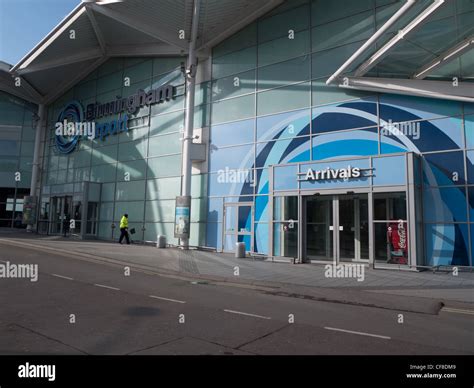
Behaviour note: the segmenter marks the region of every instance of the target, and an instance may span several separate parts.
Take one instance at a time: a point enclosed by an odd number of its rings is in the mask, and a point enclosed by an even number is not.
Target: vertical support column
[[[371,190],[368,194],[368,209],[369,231],[369,237],[368,241],[369,245],[369,265],[373,267],[375,266],[375,255],[374,232],[374,218],[373,197],[373,193],[372,188]]]
[[[304,242],[305,240],[304,235],[306,227],[306,222],[305,197],[301,195],[301,192],[298,192],[298,224],[297,222],[298,227],[297,242],[298,246],[297,253],[297,263],[304,263],[304,253],[303,248],[305,244]]]
[[[407,177],[407,201],[408,231],[407,235],[409,240],[408,242],[409,262],[409,266],[416,269],[417,264],[423,265],[424,263],[418,261],[417,240],[419,236],[417,225],[416,198],[415,192],[416,190],[415,174],[414,169],[414,157],[413,153],[406,153]]]
[[[38,120],[36,124],[36,128],[33,159],[32,172],[30,187],[30,194],[31,200],[34,206],[34,216],[35,220],[34,224],[27,224],[27,230],[31,231],[36,228],[37,222],[36,217],[38,210],[38,203],[39,203],[37,195],[39,173],[40,169],[40,155],[41,139],[43,138],[45,110],[45,104],[39,104],[38,109]]]
[[[183,153],[182,157],[183,163],[183,174],[181,194],[183,196],[191,196],[191,181],[192,171],[191,150],[193,137],[194,121],[195,87],[197,64],[196,54],[195,49],[197,37],[199,21],[200,4],[200,0],[194,0],[194,6],[193,13],[191,38],[189,44],[189,48],[186,75],[186,102],[185,125],[185,130],[183,140]],[[184,249],[189,249],[189,238],[181,238],[181,247]],[[191,215],[189,215],[189,219],[191,219]]]

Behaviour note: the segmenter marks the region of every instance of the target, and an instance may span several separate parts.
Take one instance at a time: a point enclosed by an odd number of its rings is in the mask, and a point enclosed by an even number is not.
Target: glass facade
[[[181,139],[184,126],[184,78],[180,69],[182,58],[115,58],[109,60],[52,104],[48,110],[48,141],[44,144],[45,150],[44,168],[46,172],[43,178],[41,219],[50,221],[51,216],[48,212],[53,199],[69,195],[75,197],[78,204],[84,199],[84,188],[81,182],[99,183],[101,187],[100,193],[97,226],[93,227],[92,223],[96,216],[93,210],[88,218],[87,235],[94,235],[102,239],[117,239],[119,221],[124,213],[128,213],[130,229],[135,228],[134,240],[155,241],[158,234],[165,234],[171,244],[179,242],[173,237],[174,215],[174,199],[181,191]],[[59,115],[69,101],[79,101],[84,108],[91,103],[103,103],[114,100],[118,97],[126,98],[140,90],[147,92],[168,83],[176,87],[176,97],[164,103],[143,107],[129,117],[128,130],[93,139],[81,139],[73,152],[66,154],[58,152],[54,127]],[[193,217],[191,245],[204,245],[202,228],[199,224],[204,213],[201,209],[206,192],[203,179],[197,174],[193,179]],[[197,101],[197,111],[202,113],[194,122],[200,128],[208,118],[205,100]],[[96,126],[116,118],[118,114],[96,120]]]
[[[401,6],[402,2],[366,0],[346,3],[342,8],[339,2],[307,1],[289,1],[213,49],[212,85],[218,92],[212,93],[210,149],[209,206],[207,245],[221,249],[222,217],[214,214],[220,212],[220,204],[253,198],[255,209],[252,221],[255,227],[254,251],[265,254],[269,251],[269,223],[279,224],[273,230],[274,255],[279,255],[284,250],[291,252],[283,256],[294,257],[297,243],[294,237],[281,233],[286,226],[280,219],[269,219],[269,166],[299,162],[414,152],[422,156],[422,188],[425,234],[423,244],[426,251],[426,265],[473,265],[474,243],[470,236],[474,227],[473,211],[474,129],[472,123],[472,104],[412,97],[346,90],[325,84],[326,79]],[[296,190],[295,171],[275,168],[274,190]],[[376,67],[371,75],[394,76],[407,65],[399,61],[394,51],[391,69],[387,63]],[[219,182],[219,175],[225,175],[226,169],[244,170],[255,179],[235,183]],[[455,12],[451,5],[438,18],[446,29],[455,28],[456,23],[448,24]],[[397,169],[397,159],[380,159],[378,168]],[[318,246],[318,239],[308,242],[316,255],[333,255]],[[387,225],[383,225],[384,246],[377,250],[387,257]],[[428,47],[430,32],[423,30],[422,37],[416,44]],[[390,220],[374,221],[375,235],[382,233],[379,225]],[[458,14],[466,16],[472,10],[458,7]],[[382,39],[386,41],[396,32],[395,28]],[[398,58],[410,48],[401,46]],[[404,184],[407,177],[400,175],[398,184]],[[383,184],[384,177],[376,176],[377,184]],[[313,233],[314,226],[310,223],[308,230]],[[360,61],[346,71],[353,71]]]
[[[34,115],[37,111],[37,107],[27,102],[6,93],[0,91],[0,227],[8,227],[23,228],[22,222],[23,202],[24,197],[29,194],[36,129]]]
[[[305,251],[309,256],[331,261],[334,257],[333,242],[337,240],[345,260],[369,260],[369,234],[375,235],[374,261],[408,264],[407,249],[397,238],[415,235],[410,225],[408,189],[388,194],[382,188],[406,186],[416,180],[416,210],[423,228],[416,241],[424,251],[423,265],[472,265],[474,252],[474,104],[432,99],[349,90],[326,85],[326,80],[402,5],[401,1],[361,0],[341,3],[316,0],[289,0],[213,48],[209,79],[197,85],[194,127],[202,130],[204,141],[208,141],[206,167],[192,177],[191,245],[230,251],[237,241],[245,242],[248,252],[295,258]],[[181,189],[182,163],[182,138],[185,110],[184,79],[180,67],[183,58],[116,58],[110,59],[48,107],[48,135],[44,145],[41,206],[41,219],[51,220],[60,205],[85,216],[88,233],[102,239],[116,239],[120,216],[127,211],[130,217],[130,227],[137,230],[136,240],[155,241],[158,234],[164,234],[171,244],[179,243],[174,237],[174,201]],[[58,152],[54,127],[65,106],[72,101],[79,101],[83,106],[126,98],[141,90],[148,91],[169,83],[176,87],[177,95],[169,102],[143,107],[129,117],[128,130],[119,131],[90,140],[81,140],[69,155]],[[434,24],[426,23],[412,42],[404,41],[367,75],[399,78],[401,69],[416,71],[412,64],[429,61],[437,52],[428,39],[435,29],[452,30],[452,43],[462,40],[456,30],[472,31],[465,21],[474,11],[459,0],[456,7],[448,6],[437,17]],[[20,122],[0,124],[17,128],[14,140],[2,126],[2,174],[18,170],[28,172],[34,137],[26,133],[32,121],[24,111]],[[338,169],[346,168],[349,159],[362,168],[385,172],[357,181],[312,183],[298,181],[299,168],[329,165]],[[0,218],[13,223],[17,196],[30,183],[13,181],[3,186],[10,191],[0,199],[3,209]],[[363,194],[331,193],[333,197],[301,198],[300,190],[354,190],[363,187]],[[85,181],[101,187],[90,208],[84,204]],[[458,59],[459,75],[470,78],[470,61],[463,56]],[[403,17],[371,50],[388,41],[407,20]],[[334,240],[329,230],[337,214],[341,234]],[[408,152],[420,156],[411,171],[405,161]],[[2,98],[0,109],[10,112],[6,102]],[[96,120],[103,127],[111,117]],[[346,70],[351,74],[363,59]],[[431,78],[443,79],[442,69]],[[420,11],[425,2],[419,2],[414,9]],[[414,57],[412,45],[420,48]]]

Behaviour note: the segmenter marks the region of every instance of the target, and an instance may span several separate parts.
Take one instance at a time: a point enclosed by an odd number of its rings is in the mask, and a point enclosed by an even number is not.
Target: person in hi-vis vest
[[[120,224],[120,228],[121,234],[119,239],[119,243],[122,244],[122,241],[124,237],[125,237],[127,244],[131,244],[130,243],[128,232],[128,214],[124,214],[121,219]]]

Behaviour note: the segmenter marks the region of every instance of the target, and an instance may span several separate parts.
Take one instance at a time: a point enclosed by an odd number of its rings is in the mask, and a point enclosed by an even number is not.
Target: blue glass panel
[[[298,136],[309,135],[310,131],[310,110],[300,110],[291,112],[268,116],[257,118],[257,141],[262,141],[274,139],[289,138]]]
[[[298,187],[297,181],[298,173],[298,169],[297,165],[290,165],[292,166],[278,167],[274,167],[274,179],[273,183],[274,187],[274,190],[296,190]]]
[[[389,153],[398,148],[420,152],[426,152],[463,148],[462,123],[461,118],[451,117],[453,118],[440,119],[428,121],[405,122],[401,123],[381,120],[381,126],[380,131],[382,142],[382,153]]]
[[[228,171],[226,172],[209,174],[209,196],[233,196],[246,195],[253,194],[253,188],[252,183],[250,179],[251,174],[249,169],[249,174],[245,175],[231,174],[233,173]],[[244,179],[247,175],[248,180]]]
[[[268,254],[268,247],[269,225],[266,223],[259,223],[255,224],[255,234],[254,247],[254,251],[261,254]]]
[[[423,198],[424,220],[426,222],[467,222],[467,208],[465,187],[426,188],[426,186],[423,190]]]
[[[211,147],[210,154],[210,171],[216,171],[230,169],[246,170],[251,168],[254,162],[254,145],[244,145],[242,146],[238,146],[222,148],[215,146]]]
[[[385,157],[377,158],[373,158],[373,174],[374,172],[373,185],[376,186],[399,185],[406,185],[406,158],[403,154],[399,156]]]
[[[474,264],[474,223],[472,223],[470,224],[471,234],[471,253],[470,266],[473,266]]]
[[[459,185],[465,183],[464,164],[464,154],[461,152],[449,152],[424,155],[423,167],[424,183],[430,186]]]
[[[287,163],[306,161],[310,160],[310,136],[277,141],[272,141],[265,143],[257,143],[257,150],[256,167],[267,167],[271,165],[275,165]]]
[[[224,146],[236,144],[250,143],[254,141],[254,126],[255,122],[252,118],[251,120],[247,120],[235,122],[227,124],[217,125],[211,127],[211,144],[219,147]]]
[[[238,206],[238,232],[251,232],[251,227],[252,221],[251,217],[252,211],[252,207],[250,206]]]
[[[376,100],[373,98],[367,98],[349,102],[317,107],[312,109],[312,129],[313,133],[329,132],[350,129],[375,126],[378,125],[377,108]]]
[[[339,132],[320,134],[322,135],[313,136],[312,142],[313,152],[313,160],[320,160],[343,157],[378,155],[378,132],[377,128],[369,128],[359,130]]]
[[[467,161],[467,171],[468,183],[470,184],[474,184],[474,151],[467,151],[467,158],[466,163]]]
[[[206,245],[209,247],[213,247],[219,249],[221,249],[222,245],[222,223],[207,223],[206,234],[207,237],[206,241]]]
[[[267,168],[263,169],[255,169],[254,171],[254,175],[253,177],[256,182],[256,191],[255,189],[256,194],[268,194],[269,192],[269,170],[270,169]]]
[[[473,222],[474,222],[474,187],[468,187],[469,208],[470,210],[470,221]],[[474,243],[474,240],[473,241]]]
[[[425,227],[425,243],[426,249],[427,265],[469,265],[468,254],[468,231],[467,224],[427,224]]]
[[[469,115],[471,116],[465,116],[465,121],[464,126],[465,124],[466,144],[466,148],[474,148],[474,115]]]
[[[385,121],[400,122],[417,120],[421,119],[428,120],[438,117],[449,116],[457,116],[462,114],[462,104],[458,102],[417,97],[394,95],[384,95],[380,96],[380,118]]]
[[[265,195],[266,196],[256,196],[255,199],[255,222],[268,222],[268,211],[269,197]]]
[[[209,198],[208,201],[208,212],[207,221],[210,222],[223,222],[223,198]]]

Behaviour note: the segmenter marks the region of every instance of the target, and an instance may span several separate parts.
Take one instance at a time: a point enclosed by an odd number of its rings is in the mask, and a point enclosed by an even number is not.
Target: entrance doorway
[[[318,261],[341,262],[368,262],[369,258],[369,206],[367,194],[348,194],[344,195],[330,195],[322,196],[318,195],[305,197],[306,221],[305,235],[306,259]]]
[[[72,216],[72,196],[63,196],[59,197],[51,197],[51,212],[50,227],[49,234],[64,234],[68,230],[69,226],[69,221]]]
[[[253,226],[252,221],[253,203],[241,202],[243,203],[224,203],[224,233],[222,245],[223,245],[223,251],[230,252],[235,252],[235,247],[237,242],[244,242],[246,247],[246,251],[253,251]]]

